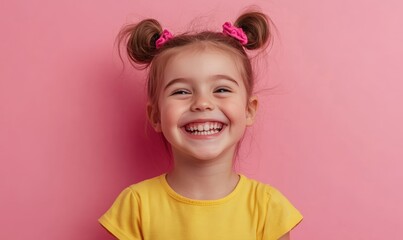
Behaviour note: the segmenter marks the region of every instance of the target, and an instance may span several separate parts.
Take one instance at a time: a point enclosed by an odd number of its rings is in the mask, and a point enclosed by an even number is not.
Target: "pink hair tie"
[[[156,48],[158,49],[162,47],[166,42],[173,38],[173,36],[168,30],[164,29],[162,33],[158,39],[157,38],[156,44]]]
[[[246,35],[242,29],[234,26],[229,22],[225,22],[223,25],[223,33],[236,39],[243,45],[246,45],[248,42],[247,36]]]

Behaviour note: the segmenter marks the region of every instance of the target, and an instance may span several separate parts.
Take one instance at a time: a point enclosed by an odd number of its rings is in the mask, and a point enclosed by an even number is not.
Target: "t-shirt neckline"
[[[206,206],[222,204],[227,202],[232,198],[239,192],[243,185],[245,181],[245,176],[241,175],[243,174],[238,174],[239,176],[239,180],[237,184],[233,190],[229,194],[224,197],[218,199],[210,200],[198,200],[189,198],[179,194],[173,189],[171,187],[168,183],[166,179],[166,173],[165,173],[161,175],[160,175],[159,179],[163,187],[170,196],[176,200],[187,204],[193,205]]]

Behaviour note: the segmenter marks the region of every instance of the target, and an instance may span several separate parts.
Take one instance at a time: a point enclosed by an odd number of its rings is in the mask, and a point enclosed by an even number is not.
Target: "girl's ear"
[[[147,113],[148,119],[152,126],[156,132],[161,132],[161,126],[159,118],[159,114],[157,109],[149,103],[147,105]]]
[[[250,97],[246,111],[246,124],[247,126],[251,126],[254,123],[257,110],[258,106],[258,100],[257,96],[253,96],[251,97]]]

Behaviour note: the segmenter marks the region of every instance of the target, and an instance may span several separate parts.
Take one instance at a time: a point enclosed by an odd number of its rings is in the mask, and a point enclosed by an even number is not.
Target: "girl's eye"
[[[228,89],[224,88],[218,88],[218,89],[214,91],[217,93],[221,93],[232,92]]]
[[[183,95],[190,94],[190,92],[185,90],[179,90],[175,91],[171,94],[174,95]]]

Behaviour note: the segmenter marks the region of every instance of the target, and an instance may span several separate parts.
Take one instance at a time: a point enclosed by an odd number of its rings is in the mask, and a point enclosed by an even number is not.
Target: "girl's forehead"
[[[179,77],[201,77],[211,75],[217,75],[222,74],[231,76],[240,79],[241,75],[240,69],[241,65],[235,54],[230,53],[222,50],[211,48],[196,49],[192,48],[183,48],[172,55],[167,62],[164,73],[164,79],[167,79]]]

